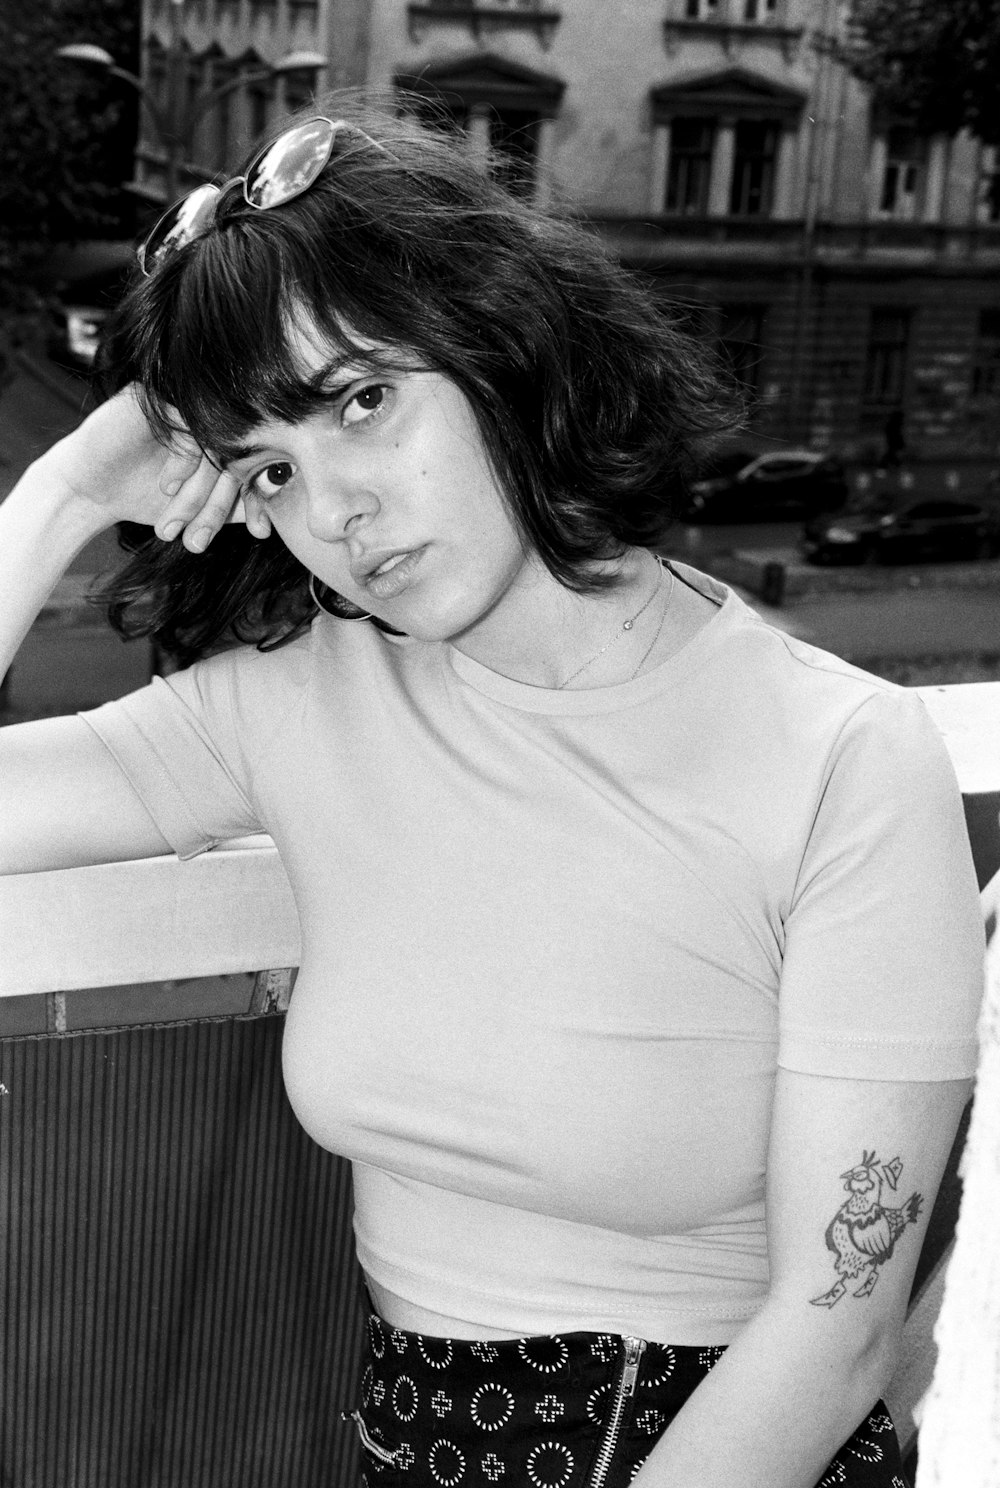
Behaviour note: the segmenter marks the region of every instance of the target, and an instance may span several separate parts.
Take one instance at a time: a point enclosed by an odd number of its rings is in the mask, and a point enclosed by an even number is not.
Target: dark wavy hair
[[[634,545],[654,548],[662,541],[699,451],[739,420],[739,399],[721,365],[638,280],[614,261],[587,227],[540,212],[490,178],[457,140],[397,110],[374,110],[353,96],[333,95],[321,111],[357,126],[339,133],[332,158],[314,186],[276,210],[254,210],[234,190],[225,197],[212,229],[129,289],[107,337],[101,366],[105,392],[137,380],[154,427],[166,442],[176,429],[176,414],[209,453],[237,444],[264,418],[296,421],[323,406],[322,378],[306,378],[288,341],[294,322],[318,329],[334,363],[344,360],[375,370],[418,364],[450,378],[470,401],[499,488],[524,542],[563,585],[584,593],[616,581],[594,566]],[[151,635],[182,663],[234,641],[272,648],[299,633],[316,613],[306,572],[275,534],[261,542],[236,525],[224,527],[203,556],[157,538],[149,529],[123,523],[119,536],[131,559],[97,597],[122,635]]]

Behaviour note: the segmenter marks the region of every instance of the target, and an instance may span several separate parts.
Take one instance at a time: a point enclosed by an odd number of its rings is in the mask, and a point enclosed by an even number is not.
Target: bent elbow
[[[893,1317],[875,1320],[867,1331],[852,1362],[851,1375],[852,1383],[856,1389],[862,1418],[874,1402],[884,1396],[897,1370],[901,1354],[902,1322]]]

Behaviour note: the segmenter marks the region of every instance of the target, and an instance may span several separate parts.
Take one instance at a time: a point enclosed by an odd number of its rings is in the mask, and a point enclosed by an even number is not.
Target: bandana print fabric
[[[611,1334],[579,1332],[495,1342],[443,1339],[394,1329],[373,1314],[369,1319],[358,1406],[344,1420],[352,1421],[360,1437],[362,1462],[361,1488],[627,1488],[677,1411],[725,1351],[718,1347],[694,1348],[633,1341],[638,1366],[632,1381],[627,1365],[627,1340]],[[880,1401],[831,1463],[815,1488],[907,1488],[893,1423]]]

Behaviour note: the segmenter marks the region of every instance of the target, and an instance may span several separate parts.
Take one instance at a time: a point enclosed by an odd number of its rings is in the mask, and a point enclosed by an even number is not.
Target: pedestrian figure
[[[878,465],[880,469],[897,469],[901,464],[906,445],[904,434],[904,414],[902,408],[894,408],[889,412],[884,429],[884,450]]]

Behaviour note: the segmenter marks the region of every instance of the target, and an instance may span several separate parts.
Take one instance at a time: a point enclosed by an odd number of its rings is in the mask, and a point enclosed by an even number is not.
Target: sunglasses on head
[[[318,116],[293,125],[259,153],[243,176],[235,177],[220,186],[207,183],[194,189],[165,212],[137,250],[139,268],[149,278],[168,258],[208,232],[214,221],[221,198],[239,184],[246,204],[261,211],[285,205],[311,188],[330,159],[338,135],[345,132],[368,139],[349,122]]]

